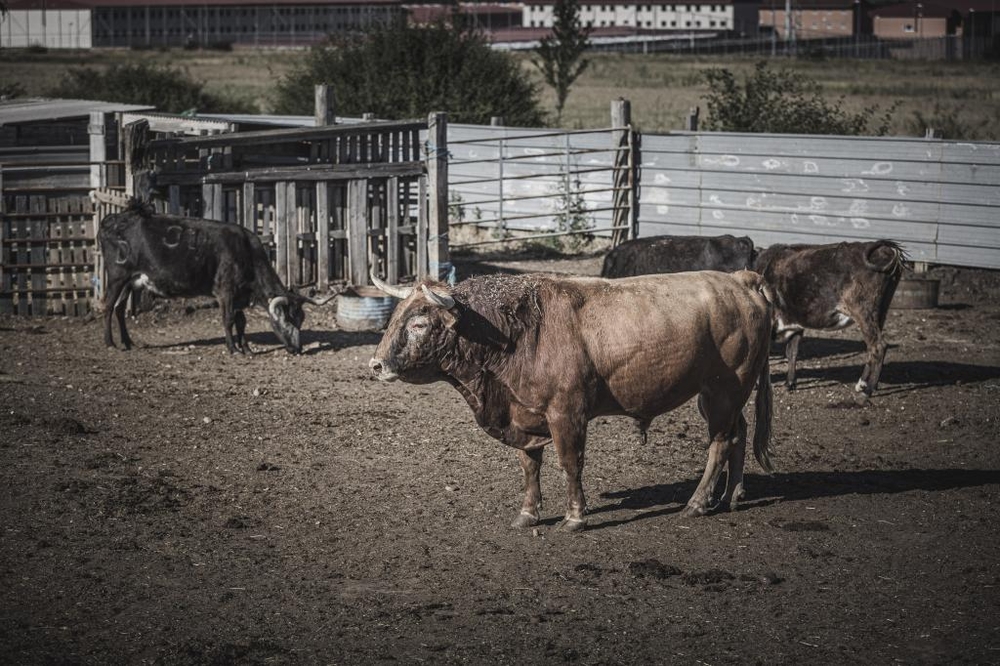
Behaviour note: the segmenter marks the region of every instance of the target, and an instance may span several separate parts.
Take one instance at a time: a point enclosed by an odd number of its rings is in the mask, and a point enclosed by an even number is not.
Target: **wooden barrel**
[[[351,331],[377,331],[383,329],[387,324],[398,301],[395,297],[389,296],[374,287],[368,286],[362,286],[349,289],[337,295],[337,306],[336,319],[338,327],[342,330]]]
[[[916,309],[935,308],[938,303],[940,280],[928,278],[909,278],[900,280],[893,298],[892,307],[899,309]]]

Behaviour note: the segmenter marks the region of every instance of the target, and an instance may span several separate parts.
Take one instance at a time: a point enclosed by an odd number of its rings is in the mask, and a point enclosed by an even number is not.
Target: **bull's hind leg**
[[[247,353],[251,351],[245,335],[246,325],[246,318],[243,310],[237,309],[234,313],[233,318],[235,333],[236,345],[241,353]]]
[[[707,421],[710,441],[707,464],[700,482],[682,513],[684,517],[700,516],[708,512],[712,503],[713,494],[726,463],[731,461],[731,453],[739,433],[738,420],[739,412],[735,414],[727,398],[702,393],[699,397],[699,409]],[[736,473],[730,473],[727,496],[730,500],[738,484],[742,484],[742,463]],[[745,424],[743,434],[743,448],[745,451]]]
[[[730,442],[727,464],[727,485],[725,493],[720,502],[720,507],[731,511],[735,510],[739,500],[744,497],[743,478],[748,428],[746,420],[741,411],[738,418],[735,437]]]
[[[539,524],[542,501],[540,482],[540,472],[543,456],[543,450],[541,447],[527,451],[519,449],[517,453],[524,477],[524,483],[525,495],[522,507],[519,515],[510,525],[516,528],[530,527]]]

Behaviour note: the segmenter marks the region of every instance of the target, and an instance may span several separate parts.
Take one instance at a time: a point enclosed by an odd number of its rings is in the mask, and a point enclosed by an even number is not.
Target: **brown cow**
[[[777,322],[773,335],[785,338],[788,369],[785,384],[791,390],[795,389],[798,347],[805,328],[822,329],[841,329],[857,321],[867,348],[867,360],[854,390],[868,397],[876,389],[887,349],[883,329],[888,310],[901,275],[906,254],[899,244],[889,239],[871,242],[845,242],[827,245],[772,245],[758,256],[755,267],[774,291],[776,299]]]
[[[754,453],[762,468],[771,471],[768,455],[772,406],[768,361],[772,315],[761,277],[743,270],[733,275],[715,272],[647,276],[615,280],[544,275],[487,275],[468,279],[453,287],[427,281],[414,288],[389,287],[372,276],[378,288],[402,298],[369,365],[377,379],[424,383],[447,381],[464,396],[480,426],[491,436],[517,449],[527,492],[515,528],[538,524],[541,499],[539,477],[543,446],[552,441],[568,483],[568,502],[563,529],[583,529],[586,505],[581,481],[588,420],[601,415],[626,415],[645,421],[682,405],[695,395],[708,427],[710,445],[707,465],[700,483],[686,507],[685,516],[706,514],[722,470],[728,462],[727,486],[720,505],[732,509],[741,494],[747,426],[742,409],[757,382]]]

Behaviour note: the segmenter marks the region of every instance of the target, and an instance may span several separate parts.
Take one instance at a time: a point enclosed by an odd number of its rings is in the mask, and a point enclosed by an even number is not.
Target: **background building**
[[[328,34],[356,30],[403,15],[404,10],[399,0],[371,0],[364,2],[340,0],[296,0],[292,1],[232,0],[8,0],[9,13],[0,18],[0,47],[43,46],[47,48],[135,47],[200,47],[226,45],[273,46],[288,45],[306,45],[323,40]]]

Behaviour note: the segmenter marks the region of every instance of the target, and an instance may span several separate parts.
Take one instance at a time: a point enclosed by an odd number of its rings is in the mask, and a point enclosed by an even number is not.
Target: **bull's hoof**
[[[796,389],[797,385],[794,383],[788,384],[790,383],[786,383],[785,385],[788,392],[794,392]]]
[[[557,528],[559,531],[570,532],[578,532],[583,531],[586,527],[586,520],[584,519],[566,517],[558,524]]]
[[[702,516],[708,513],[707,507],[688,504],[680,514],[682,518],[689,518]]]
[[[533,527],[539,523],[539,517],[526,511],[522,511],[511,523],[511,527],[516,528],[522,528]]]

